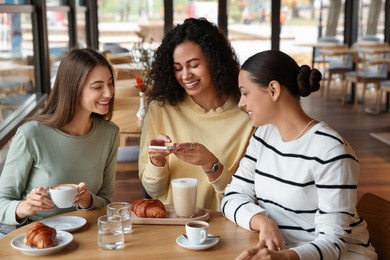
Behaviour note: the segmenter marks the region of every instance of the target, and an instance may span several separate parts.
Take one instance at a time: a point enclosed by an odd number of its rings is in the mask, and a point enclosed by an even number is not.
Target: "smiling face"
[[[252,122],[253,126],[259,126],[271,123],[271,119],[273,118],[274,110],[274,102],[272,98],[272,94],[269,88],[264,88],[255,83],[250,80],[250,73],[242,69],[239,74],[239,86],[241,95],[238,106],[244,109],[248,114],[249,118]]]
[[[108,68],[101,66],[97,66],[91,70],[88,76],[85,81],[84,86],[80,98],[80,108],[88,113],[94,113],[104,115],[109,112],[109,103],[113,96],[114,92],[113,78]]]
[[[186,41],[178,45],[177,45],[173,53],[174,66],[175,78],[179,83],[186,91],[189,95],[194,96],[211,90],[214,91],[213,81],[210,72],[209,65],[203,52],[200,46],[193,42],[189,41]]]

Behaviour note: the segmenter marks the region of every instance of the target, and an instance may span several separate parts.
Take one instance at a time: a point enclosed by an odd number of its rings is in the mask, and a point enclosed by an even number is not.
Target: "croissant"
[[[131,209],[138,217],[147,218],[164,218],[167,216],[167,212],[165,207],[163,203],[160,200],[156,199],[138,199],[140,200],[136,200],[131,203]]]
[[[57,234],[56,229],[55,229],[44,224],[40,222],[36,222],[27,232],[24,239],[24,243],[29,246],[33,246],[41,249],[44,248],[48,248],[56,246],[56,244],[55,239]]]

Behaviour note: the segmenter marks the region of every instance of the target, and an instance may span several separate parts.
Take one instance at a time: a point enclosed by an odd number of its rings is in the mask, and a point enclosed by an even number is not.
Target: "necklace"
[[[296,140],[302,136],[310,125],[314,122],[316,121],[314,119],[310,121],[302,131],[294,140]]]

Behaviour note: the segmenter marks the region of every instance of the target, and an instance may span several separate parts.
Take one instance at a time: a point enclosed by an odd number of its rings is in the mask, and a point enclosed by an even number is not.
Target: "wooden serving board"
[[[177,217],[173,206],[165,206],[165,207],[167,211],[167,217],[165,218],[141,218],[134,214],[134,212],[131,212],[131,218],[132,224],[144,224],[165,225],[184,225],[188,222],[194,220],[201,220],[205,221],[209,220],[210,216],[208,211],[203,209],[197,208],[194,216],[190,218],[181,218]]]

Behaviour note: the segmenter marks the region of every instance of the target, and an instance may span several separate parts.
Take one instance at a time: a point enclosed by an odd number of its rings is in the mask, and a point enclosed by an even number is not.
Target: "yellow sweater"
[[[220,204],[226,185],[231,182],[232,176],[245,152],[250,137],[253,132],[253,128],[250,123],[246,114],[240,110],[235,102],[230,99],[221,107],[207,112],[192,100],[191,96],[187,96],[184,101],[175,106],[167,105],[160,107],[157,102],[152,102],[149,106],[142,128],[139,163],[139,175],[145,189],[151,197],[160,199],[166,205],[173,205],[173,201],[170,182],[174,178],[191,177],[198,179],[197,207],[220,211]],[[155,139],[160,134],[168,135],[174,143],[194,142],[204,144],[219,160],[224,165],[223,172],[219,178],[211,183],[200,166],[190,164],[180,160],[173,154],[168,156],[165,167],[156,167],[149,161],[147,144],[151,139]]]

